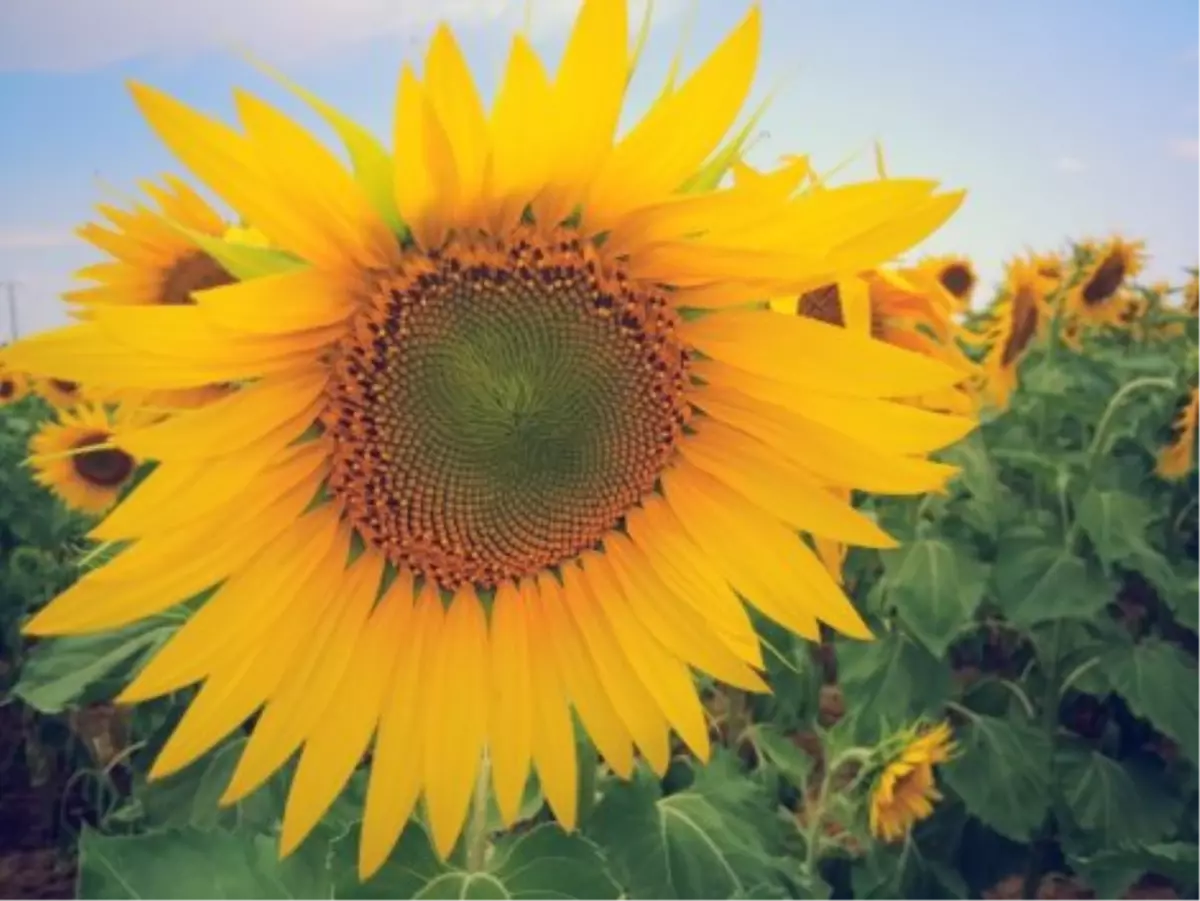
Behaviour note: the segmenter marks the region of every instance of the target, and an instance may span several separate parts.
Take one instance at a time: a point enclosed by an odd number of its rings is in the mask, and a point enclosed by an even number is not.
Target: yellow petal
[[[694,420],[696,432],[680,445],[681,456],[794,529],[842,540],[862,547],[894,548],[897,543],[871,520],[840,500],[808,473],[794,465],[770,447],[747,434],[710,417],[698,417]]]
[[[423,775],[425,786],[425,805],[434,847],[442,857],[449,855],[457,842],[468,811],[486,740],[488,716],[488,650],[486,618],[473,587],[458,590],[450,603],[436,645],[431,647],[426,670],[427,698],[425,705]]]
[[[668,722],[697,756],[706,760],[710,749],[707,725],[696,691],[693,678],[687,667],[668,653],[665,648],[644,630],[633,614],[630,599],[626,596],[605,555],[589,551],[581,556],[580,562],[585,581],[631,667],[638,676],[643,687]]]
[[[386,690],[390,688],[395,664],[395,637],[406,629],[412,609],[412,576],[401,574],[372,613],[363,633],[356,641],[351,662],[319,722],[309,734],[290,786],[283,819],[280,841],[280,855],[289,854],[310,833],[349,780],[367,748],[378,722]]]
[[[577,204],[583,201],[586,188],[606,155],[610,152],[622,105],[628,68],[628,29],[626,0],[584,0],[568,42],[553,88],[552,107],[548,112],[550,130],[546,136],[549,158],[554,166],[546,186],[533,203],[535,220],[551,227],[566,218]]]
[[[288,197],[291,206],[308,219],[315,233],[320,233],[325,242],[319,256],[303,255],[316,265],[328,268],[356,270],[385,267],[399,261],[399,245],[386,222],[380,217],[353,177],[336,157],[305,130],[274,107],[245,91],[235,90],[237,109],[262,170],[268,174],[277,193]]]
[[[668,726],[665,718],[633,669],[598,604],[583,572],[577,565],[569,565],[562,568],[563,583],[559,595],[587,649],[600,683],[642,754],[655,773],[664,774],[669,763]],[[541,584],[551,584],[549,578]]]
[[[395,162],[394,184],[397,208],[421,248],[436,249],[443,243],[452,224],[450,218],[458,203],[459,191],[458,176],[453,150],[445,130],[427,94],[408,65],[402,69],[397,99],[394,130]]]
[[[531,605],[527,612],[531,636],[545,638],[544,644],[553,656],[567,693],[592,741],[611,769],[621,778],[631,778],[633,771],[633,749],[630,734],[605,690],[578,629],[564,608],[561,595],[562,589],[553,577],[547,576],[538,580],[531,594]]]
[[[732,125],[744,103],[752,82],[761,40],[761,16],[759,8],[753,7],[741,24],[679,89],[662,98],[617,146],[593,182],[584,211],[584,225],[592,231],[607,231],[627,212],[673,191],[703,163]]]
[[[394,653],[397,661],[390,693],[385,699],[375,745],[362,822],[358,866],[361,879],[369,879],[385,862],[413,810],[420,792],[422,773],[421,764],[426,733],[420,728],[425,687],[420,676],[429,665],[428,655],[436,652],[444,616],[441,601],[435,589],[428,583],[417,599],[410,629],[394,635]]]
[[[530,770],[533,722],[531,655],[547,653],[544,647],[532,648],[526,606],[512,582],[504,582],[497,588],[491,611],[490,623],[491,699],[489,730],[489,750],[497,807],[505,824],[510,827],[517,819]]]
[[[358,305],[344,278],[314,270],[301,270],[262,277],[211,290],[198,292],[193,295],[198,311],[212,326],[230,331],[237,337],[244,335],[278,335],[341,325],[356,311]]]
[[[684,338],[710,357],[756,375],[830,394],[863,397],[896,397],[911,396],[957,384],[964,375],[953,367],[851,332],[843,328],[800,316],[781,316],[768,311],[728,311],[706,315],[683,324]]]
[[[271,693],[221,799],[221,804],[231,804],[249,795],[286,762],[315,728],[320,728],[322,716],[355,657],[379,588],[384,562],[383,557],[368,548],[344,571],[330,602],[319,618],[310,625],[306,641],[290,661],[286,676]]]
[[[793,533],[705,473],[682,461],[663,476],[664,493],[681,521],[702,548],[720,559],[742,594],[766,615],[805,637],[816,637],[814,618],[828,623],[840,632],[856,638],[872,637],[867,625],[807,546]],[[703,515],[705,519],[693,521],[695,515]],[[725,545],[716,548],[714,541]]]
[[[457,170],[458,197],[457,223],[461,226],[482,225],[482,195],[486,163],[489,155],[489,131],[483,107],[465,59],[449,27],[443,24],[438,27],[430,44],[426,59],[425,83],[428,96],[452,150]]]
[[[549,638],[542,632],[534,631],[532,635],[530,665],[533,713],[532,751],[543,793],[557,820],[564,829],[570,830],[575,827],[578,809],[578,762],[576,752],[574,727],[567,701],[566,688],[548,641],[536,640]],[[522,586],[522,603],[531,606],[535,602],[536,586],[527,580]]]

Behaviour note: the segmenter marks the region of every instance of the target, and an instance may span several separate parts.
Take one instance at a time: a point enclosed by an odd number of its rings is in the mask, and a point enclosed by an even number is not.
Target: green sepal
[[[740,131],[678,188],[680,193],[702,193],[715,190],[734,165],[740,161],[750,142],[751,137],[781,86],[776,85],[753,112]]]

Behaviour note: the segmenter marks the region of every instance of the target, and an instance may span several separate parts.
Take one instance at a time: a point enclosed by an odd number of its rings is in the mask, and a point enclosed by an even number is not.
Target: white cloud
[[[76,239],[72,233],[72,229],[68,227],[57,228],[30,226],[8,226],[0,225],[0,250],[23,250],[52,248],[66,246],[74,243]]]
[[[485,25],[503,18],[509,22],[520,22],[526,0],[206,0],[200,3],[177,0],[3,0],[3,27],[0,31],[0,71],[27,70],[78,72],[138,57],[179,58],[236,44],[283,62],[319,55],[373,38],[416,36],[440,20],[457,25]],[[533,0],[533,29],[539,33],[558,29],[571,21],[580,0]],[[665,18],[682,4],[676,0],[656,3],[656,19]],[[639,22],[646,0],[631,4],[631,23]]]
[[[1068,155],[1064,155],[1059,157],[1055,162],[1055,168],[1061,172],[1073,174],[1082,172],[1086,170],[1086,165],[1083,161],[1076,157]]]
[[[1200,141],[1193,139],[1178,139],[1167,142],[1167,150],[1170,155],[1177,158],[1194,161],[1200,159]]]

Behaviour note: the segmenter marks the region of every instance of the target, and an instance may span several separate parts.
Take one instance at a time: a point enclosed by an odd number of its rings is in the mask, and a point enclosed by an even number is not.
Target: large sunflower
[[[1004,289],[993,313],[992,323],[986,334],[989,347],[983,363],[983,378],[986,394],[999,409],[1006,409],[1017,382],[1018,365],[1049,319],[1046,296],[1054,289],[1054,281],[1044,276],[1036,260],[1018,259],[1009,263]]]
[[[1139,273],[1144,265],[1143,241],[1126,241],[1118,236],[1104,243],[1086,245],[1083,251],[1087,260],[1082,276],[1070,290],[1067,297],[1067,311],[1084,324],[1112,324],[1118,321],[1127,282]]]
[[[136,470],[136,460],[126,451],[114,445],[114,417],[102,406],[85,404],[70,410],[58,410],[56,419],[46,420],[30,440],[31,459],[35,480],[54,492],[68,507],[86,513],[101,513],[114,505]]]
[[[133,88],[142,112],[175,155],[277,246],[309,264],[193,295],[193,306],[95,306],[89,320],[12,346],[11,365],[113,388],[159,390],[238,380],[238,393],[123,437],[122,448],[159,465],[94,532],[133,545],[62,594],[27,625],[32,634],[88,632],[122,625],[220,585],[121,697],[131,702],[204,683],[155,765],[155,776],[179,770],[261,709],[224,801],[242,798],[302,748],[284,815],[281,844],[287,853],[310,831],[374,741],[359,860],[364,875],[380,866],[421,794],[438,851],[455,845],[484,758],[505,820],[514,819],[531,762],[556,817],[570,828],[577,809],[572,707],[612,769],[628,777],[636,749],[656,772],[667,767],[671,728],[701,757],[708,753],[708,730],[690,671],[699,669],[746,690],[763,690],[759,645],[743,602],[810,639],[822,623],[861,639],[869,629],[796,531],[874,547],[894,543],[829,487],[902,494],[940,488],[954,470],[924,457],[961,437],[974,423],[891,401],[955,385],[962,374],[945,364],[806,318],[776,316],[755,299],[792,294],[877,266],[936,229],[962,201],[928,181],[898,179],[795,193],[804,168],[794,162],[723,189],[676,193],[718,147],[746,99],[759,50],[761,20],[755,8],[694,74],[664,95],[615,143],[629,67],[625,0],[585,0],[554,79],[519,35],[488,115],[450,30],[441,27],[431,41],[422,81],[406,66],[399,81],[394,158],[340,117],[333,122],[351,146],[357,178],[300,127],[260,99],[238,92],[239,132],[145,86]]]

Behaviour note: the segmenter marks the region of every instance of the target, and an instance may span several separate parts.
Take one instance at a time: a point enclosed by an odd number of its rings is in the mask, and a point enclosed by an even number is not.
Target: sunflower
[[[8,369],[0,362],[0,406],[17,403],[25,397],[29,390],[28,379],[21,373]]]
[[[32,381],[32,386],[34,391],[54,407],[58,409],[69,409],[80,403],[83,397],[83,389],[78,381],[58,378],[39,378]]]
[[[932,296],[939,296],[947,308],[956,313],[960,313],[969,309],[974,292],[978,284],[978,276],[971,260],[963,256],[948,255],[922,259],[913,267],[902,269],[901,273],[922,291]]]
[[[882,268],[844,278],[803,293],[796,299],[776,299],[771,302],[772,310],[793,313],[854,330],[894,346],[917,352],[961,369],[965,379],[973,373],[974,367],[957,341],[963,332],[938,296],[923,293],[909,280],[894,270]],[[914,404],[943,412],[972,414],[975,408],[965,393],[957,388],[951,388],[911,400]]]
[[[46,420],[30,440],[31,459],[35,480],[52,491],[70,508],[89,514],[101,513],[113,506],[134,474],[137,464],[132,455],[114,445],[114,417],[102,406],[85,404],[70,410],[57,410],[57,419]]]
[[[963,199],[915,178],[798,192],[805,168],[795,160],[723,188],[677,191],[721,145],[750,89],[762,32],[756,6],[689,78],[663,93],[640,121],[614,143],[630,65],[625,0],[585,0],[553,79],[523,36],[517,36],[489,115],[450,29],[436,29],[420,80],[406,65],[399,80],[394,155],[324,105],[317,107],[355,151],[356,172],[271,105],[240,91],[238,132],[144,85],[132,88],[143,113],[173,153],[279,249],[307,262],[193,295],[193,305],[94,306],[90,320],[27,339],[9,351],[12,364],[105,387],[158,390],[237,380],[239,392],[120,437],[122,449],[158,465],[92,534],[133,544],[55,599],[27,625],[32,634],[80,633],[117,627],[217,587],[120,697],[130,703],[204,682],[152,769],[156,777],[181,769],[259,711],[223,801],[242,799],[300,750],[280,836],[286,854],[313,828],[370,747],[372,759],[361,832],[360,872],[380,867],[420,796],[438,853],[456,845],[476,783],[489,775],[502,818],[513,822],[531,764],[554,814],[569,829],[577,816],[573,708],[613,772],[628,778],[636,750],[657,773],[668,766],[671,729],[702,759],[710,745],[693,669],[750,691],[764,691],[760,646],[743,602],[811,640],[822,622],[852,637],[869,638],[866,624],[797,532],[873,547],[895,542],[826,486],[908,495],[942,487],[955,470],[925,457],[971,430],[971,418],[937,415],[892,400],[950,387],[963,377],[953,367],[808,318],[775,316],[760,299],[799,293],[880,264],[932,233]]]
[[[916,823],[932,815],[934,803],[942,797],[936,786],[933,767],[950,759],[955,747],[949,726],[943,722],[917,735],[911,735],[898,755],[886,764],[873,786],[869,802],[869,828],[876,837],[885,842],[895,842],[905,837]]]
[[[1200,275],[1198,275],[1197,270],[1193,269],[1190,276],[1189,280],[1183,288],[1182,295],[1183,300],[1182,304],[1184,311],[1195,317],[1200,309]]]
[[[1120,300],[1125,294],[1124,289],[1129,279],[1137,275],[1144,265],[1143,241],[1130,242],[1115,236],[1100,246],[1094,243],[1084,245],[1080,255],[1086,260],[1083,275],[1069,292],[1066,301],[1068,312],[1085,324],[1115,323],[1122,307]]]
[[[1192,469],[1195,463],[1197,425],[1200,414],[1198,407],[1200,400],[1200,390],[1193,386],[1186,401],[1172,425],[1172,441],[1159,452],[1156,470],[1159,475],[1167,479],[1178,479],[1187,475]]]
[[[1017,372],[1021,360],[1048,320],[1047,294],[1053,290],[1053,282],[1042,275],[1035,260],[1017,259],[1009,263],[1005,287],[995,308],[991,326],[986,333],[989,347],[983,362],[983,378],[986,394],[999,409],[1007,409],[1011,395],[1017,383]]]

